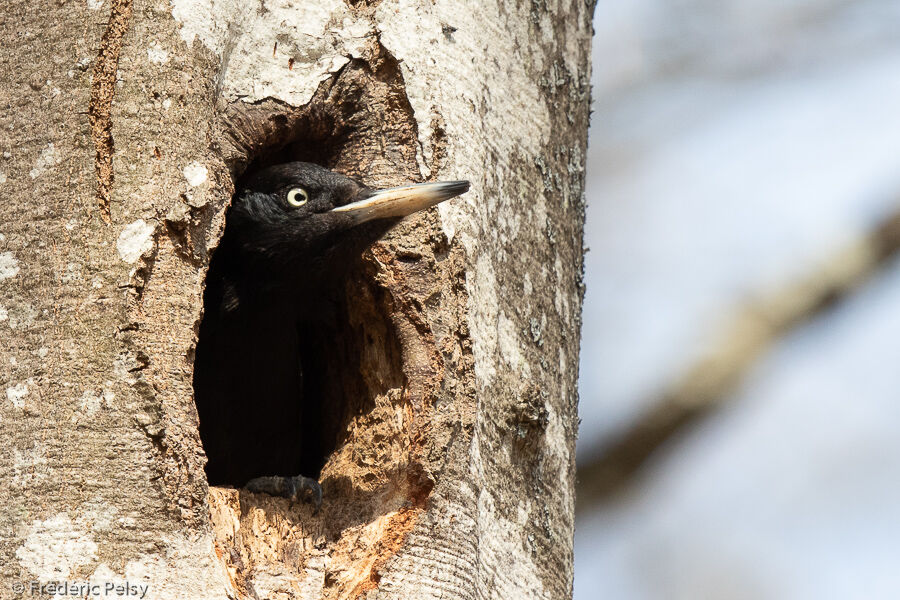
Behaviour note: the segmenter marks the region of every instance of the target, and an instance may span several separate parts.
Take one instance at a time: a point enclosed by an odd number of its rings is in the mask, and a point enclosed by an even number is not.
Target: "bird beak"
[[[430,207],[468,191],[470,185],[468,181],[451,181],[445,182],[425,183],[376,191],[371,193],[361,200],[332,209],[332,213],[347,213],[354,218],[355,224],[359,224],[370,220],[395,217],[403,217]]]

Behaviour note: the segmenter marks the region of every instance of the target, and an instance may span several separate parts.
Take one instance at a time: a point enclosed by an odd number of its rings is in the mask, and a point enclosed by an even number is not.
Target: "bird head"
[[[294,269],[298,264],[319,262],[337,246],[352,247],[360,250],[375,241],[400,218],[430,207],[461,194],[469,189],[469,181],[424,183],[382,190],[371,189],[355,180],[311,163],[292,162],[262,169],[246,180],[235,197],[229,215],[223,243],[236,251],[245,267],[270,271],[273,267]]]

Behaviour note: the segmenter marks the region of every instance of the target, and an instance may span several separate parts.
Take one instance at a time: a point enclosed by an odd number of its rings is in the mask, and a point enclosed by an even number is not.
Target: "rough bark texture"
[[[0,573],[3,597],[25,584],[25,597],[40,595],[33,585],[59,582],[148,585],[147,598],[566,598],[571,594],[578,339],[581,298],[583,165],[588,115],[591,4],[578,0],[487,1],[91,0],[50,4],[9,0],[1,13],[0,82],[5,106],[0,116],[0,442]],[[326,435],[333,446],[321,476],[326,499],[321,511],[237,489],[207,488],[191,390],[191,368],[206,264],[222,229],[235,179],[248,167],[291,159],[314,160],[378,186],[430,179],[470,179],[473,190],[462,198],[405,221],[358,261],[340,304],[347,320],[331,352]]]

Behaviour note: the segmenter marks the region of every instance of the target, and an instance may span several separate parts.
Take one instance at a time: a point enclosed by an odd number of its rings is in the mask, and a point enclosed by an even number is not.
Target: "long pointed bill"
[[[468,191],[470,185],[468,181],[443,182],[425,183],[376,191],[362,200],[335,208],[330,212],[338,212],[347,213],[354,218],[356,224],[376,219],[396,217],[403,217],[430,207]]]

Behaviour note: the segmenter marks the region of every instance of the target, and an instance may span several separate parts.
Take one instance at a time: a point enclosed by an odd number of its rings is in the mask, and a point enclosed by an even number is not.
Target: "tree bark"
[[[584,161],[588,118],[591,3],[582,1],[470,2],[459,0],[245,0],[83,0],[48,4],[9,0],[2,13],[0,152],[0,447],[0,571],[4,597],[53,595],[53,584],[82,585],[88,597],[112,597],[115,585],[134,585],[152,599],[268,598],[565,598],[571,596],[578,341],[580,327]],[[325,433],[334,444],[320,476],[326,498],[320,511],[240,489],[207,487],[190,381],[205,269],[222,229],[234,182],[249,166],[310,159],[378,186],[430,179],[470,179],[470,194],[405,221],[361,258],[339,303],[347,320],[329,355],[328,377],[333,381]]]

